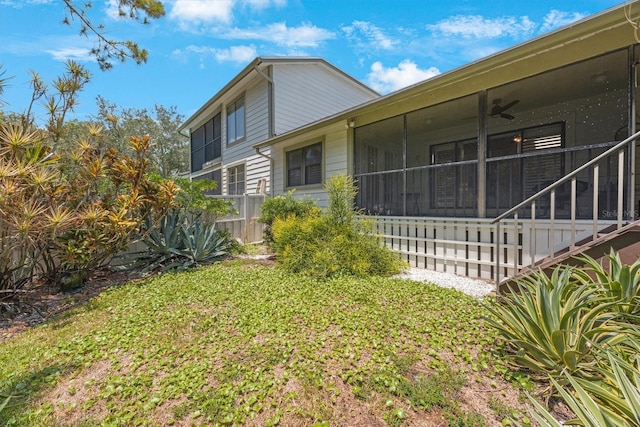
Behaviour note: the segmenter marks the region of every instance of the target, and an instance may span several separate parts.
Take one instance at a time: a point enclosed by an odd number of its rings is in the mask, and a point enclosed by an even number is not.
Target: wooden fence
[[[210,196],[211,197],[233,201],[233,208],[237,213],[225,216],[217,220],[217,228],[223,230],[228,230],[231,236],[239,240],[243,243],[260,243],[263,239],[264,224],[257,221],[260,216],[260,208],[266,196],[262,194],[247,194],[243,195]]]

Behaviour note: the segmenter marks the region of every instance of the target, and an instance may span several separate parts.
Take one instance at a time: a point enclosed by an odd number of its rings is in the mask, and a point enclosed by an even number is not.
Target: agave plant
[[[495,327],[506,343],[506,348],[510,350],[508,358],[517,365],[539,374],[549,374],[557,378],[565,371],[587,378],[596,376],[596,361],[591,350],[595,346],[614,346],[628,339],[625,325],[615,322],[618,316],[613,309],[616,303],[601,297],[596,287],[582,285],[574,277],[572,268],[560,266],[549,276],[540,271],[516,283],[516,291],[506,295],[502,303],[487,307],[493,316],[486,320]]]
[[[181,209],[172,209],[167,212],[156,227],[150,219],[146,220],[147,233],[141,242],[146,246],[146,250],[125,254],[120,257],[126,263],[120,268],[125,269],[141,268],[140,273],[144,274],[157,269],[164,271],[185,269],[202,264],[211,262],[227,254],[229,243],[228,239],[217,232],[213,224],[203,223],[197,215],[190,219]]]
[[[609,266],[608,270],[596,260],[586,255],[579,258],[586,266],[585,270],[575,275],[583,283],[591,283],[595,280],[601,291],[604,296],[618,302],[616,308],[619,312],[634,316],[640,316],[640,259],[636,260],[632,265],[626,265],[622,263],[619,255],[612,250],[607,257]],[[635,317],[627,317],[631,320]]]
[[[531,412],[532,417],[543,427],[558,427],[562,425],[581,425],[587,427],[630,427],[640,425],[640,370],[638,369],[640,358],[637,357],[634,364],[626,362],[617,356],[614,352],[606,351],[602,359],[608,362],[600,370],[604,377],[598,381],[590,381],[580,378],[576,378],[567,373],[563,374],[567,383],[571,386],[571,390],[567,390],[566,385],[558,382],[554,378],[550,378],[551,383],[575,415],[575,419],[567,421],[563,424],[558,421],[538,402],[533,397],[529,396],[534,408]]]
[[[196,218],[186,227],[182,227],[181,232],[183,247],[179,254],[186,259],[182,267],[188,267],[208,263],[227,254],[229,243],[225,236],[220,236],[213,224],[206,224]]]

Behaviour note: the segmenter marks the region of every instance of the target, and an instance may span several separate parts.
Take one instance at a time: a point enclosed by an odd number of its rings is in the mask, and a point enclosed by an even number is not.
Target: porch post
[[[628,49],[629,67],[629,93],[628,100],[629,104],[628,109],[628,135],[632,135],[637,131],[636,126],[636,110],[635,106],[636,100],[636,81],[637,63],[635,55],[635,46],[631,45]],[[627,200],[628,204],[627,206],[628,214],[624,216],[631,221],[635,220],[635,182],[636,148],[637,140],[628,145],[627,160],[627,177],[628,183]],[[640,216],[640,212],[637,214]]]
[[[487,92],[483,90],[478,93],[478,136],[477,140],[478,150],[477,156],[478,160],[477,167],[477,212],[478,218],[486,218],[486,159],[487,137]]]

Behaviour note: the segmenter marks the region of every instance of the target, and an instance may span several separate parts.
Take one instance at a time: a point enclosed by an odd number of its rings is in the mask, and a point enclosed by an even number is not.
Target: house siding
[[[227,168],[245,163],[245,192],[251,194],[255,193],[258,180],[265,177],[268,181],[269,173],[269,160],[256,154],[252,146],[268,137],[269,124],[268,105],[268,90],[266,81],[262,80],[247,88],[244,93],[245,107],[245,140],[227,146],[226,109],[223,120],[223,138],[222,161],[225,166],[223,172],[223,194],[227,194],[227,187],[228,179]],[[235,101],[236,98],[229,102]]]
[[[218,168],[222,168],[222,178],[219,185],[224,196],[228,193],[228,169],[241,164],[245,164],[245,193],[255,194],[259,180],[266,180],[266,192],[271,193],[271,162],[267,157],[271,152],[269,148],[263,148],[259,151],[264,155],[257,154],[253,146],[272,137],[272,133],[280,134],[375,98],[376,94],[322,61],[313,60],[307,61],[278,61],[270,62],[266,60],[259,74],[254,72],[245,75],[218,97],[217,102],[210,105],[190,120],[190,131],[193,131],[210,119],[214,112],[222,111],[222,153],[220,162],[191,173],[191,177],[197,177]],[[245,139],[227,146],[227,106],[235,101],[240,97],[244,97],[245,107]],[[270,80],[273,85],[270,89]]]
[[[286,151],[323,141],[323,181],[327,180],[333,176],[341,174],[347,174],[348,154],[348,146],[344,143],[347,138],[347,131],[342,124],[334,124],[321,132],[305,135],[303,139],[293,139],[284,144],[271,147],[271,152],[274,159],[274,189],[277,195],[295,188],[294,197],[299,198],[308,197],[314,200],[321,207],[329,206],[327,194],[320,185],[303,186],[287,188],[285,180],[286,172]]]
[[[374,98],[371,92],[355,85],[342,76],[327,71],[326,67],[316,64],[293,65],[282,64],[274,68],[275,101],[275,133],[280,134],[368,101]]]

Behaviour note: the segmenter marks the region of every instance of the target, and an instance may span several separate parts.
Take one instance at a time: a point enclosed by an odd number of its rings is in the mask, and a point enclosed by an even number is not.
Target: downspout
[[[274,120],[274,82],[271,77],[258,68],[259,63],[253,66],[255,71],[267,81],[268,89],[267,95],[268,99],[268,140],[275,136],[274,129],[275,125]],[[254,148],[257,154],[269,160],[269,195],[274,196],[274,159],[270,156],[261,152],[259,148]]]
[[[269,160],[270,168],[270,185],[269,194],[272,198],[274,194],[274,186],[272,185],[273,181],[274,171],[274,159],[270,156],[261,152],[259,147],[255,147],[256,154],[257,154]]]

